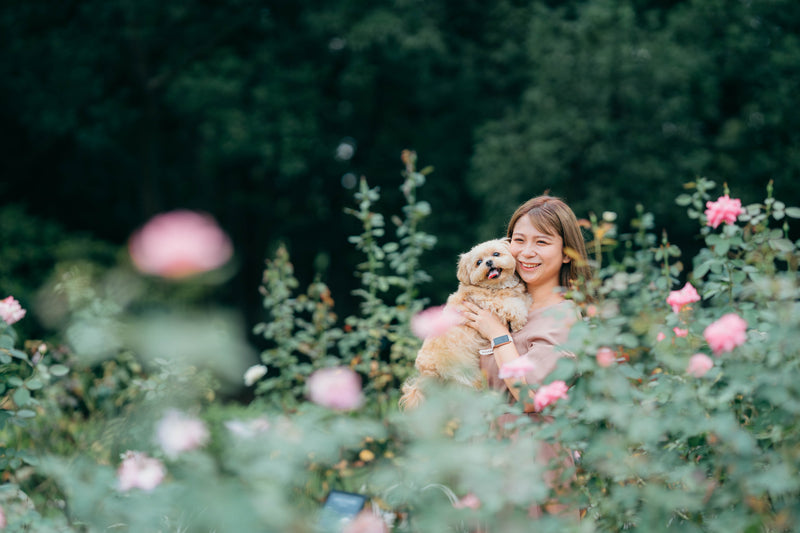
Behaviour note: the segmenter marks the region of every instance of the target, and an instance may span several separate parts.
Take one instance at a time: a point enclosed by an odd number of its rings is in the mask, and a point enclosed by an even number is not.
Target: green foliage
[[[385,217],[374,209],[380,198],[379,188],[371,188],[363,177],[355,196],[359,208],[346,210],[360,222],[363,232],[348,239],[366,257],[355,272],[362,285],[353,292],[361,301],[360,314],[344,318],[343,326],[338,325],[333,309],[334,301],[327,286],[319,280],[310,285],[306,294],[293,297],[292,291],[299,286],[285,248],[279,248],[274,259],[268,262],[260,289],[269,321],[257,325],[253,331],[276,345],[260,355],[272,373],[257,386],[256,391],[273,403],[290,409],[303,399],[306,378],[316,369],[341,363],[349,365],[365,377],[365,387],[374,401],[373,407],[383,412],[396,401],[399,383],[408,376],[419,342],[410,334],[409,322],[412,315],[421,310],[425,302],[417,297],[419,286],[431,279],[421,267],[421,255],[435,245],[436,239],[419,229],[419,223],[431,213],[428,202],[417,200],[417,194],[431,168],[416,171],[416,153],[404,151],[403,181],[400,188],[406,200],[402,217],[392,216],[396,240],[387,241]]]
[[[586,308],[588,319],[574,326],[568,347],[579,356],[576,363],[563,365],[557,372],[565,376],[579,374],[568,400],[553,408],[554,422],[538,429],[537,438],[559,442],[582,453],[578,486],[583,493],[576,501],[588,508],[588,515],[601,531],[639,530],[723,531],[736,530],[782,531],[796,529],[800,519],[796,512],[800,488],[796,475],[800,438],[796,421],[800,400],[799,378],[800,352],[788,339],[798,334],[798,243],[786,239],[788,228],[785,217],[799,214],[773,198],[769,189],[766,200],[746,206],[738,224],[701,228],[707,245],[694,258],[694,269],[687,274],[703,299],[698,305],[688,306],[674,314],[664,302],[681,269],[665,264],[669,257],[679,255],[649,239],[626,236],[625,259],[601,270],[597,304]],[[742,316],[749,324],[746,344],[714,358],[715,367],[700,379],[686,372],[690,355],[708,351],[703,330],[728,311]],[[678,197],[678,203],[688,207],[688,217],[705,223],[704,209],[714,183],[702,178],[686,186],[695,192]],[[603,368],[592,356],[601,346],[615,349],[619,364]],[[686,337],[671,333],[673,328],[686,329]]]
[[[800,331],[799,241],[792,241],[790,224],[800,211],[776,199],[770,186],[763,201],[747,204],[735,223],[709,227],[705,208],[718,194],[711,179],[697,178],[676,201],[699,226],[704,246],[690,258],[655,229],[655,217],[638,204],[631,232],[620,232],[614,212],[591,214],[585,224],[596,277],[570,294],[584,312],[563,348],[576,354],[576,359],[562,359],[550,379],[570,382],[569,394],[532,419],[498,393],[441,387],[417,410],[401,413],[396,407],[397,389],[410,370],[418,341],[408,332],[409,319],[426,304],[416,291],[426,278],[419,265],[434,240],[418,228],[430,210],[416,195],[425,180],[410,152],[404,155],[404,215],[391,217],[395,240],[387,240],[386,219],[376,208],[381,194],[362,180],[351,214],[362,224],[361,232],[350,240],[365,258],[353,271],[359,279],[360,314],[338,319],[330,289],[318,278],[302,293],[286,249],[280,249],[265,268],[261,294],[269,318],[254,329],[271,345],[260,355],[269,372],[256,385],[256,399],[248,404],[220,401],[216,394],[233,375],[240,376],[246,353],[219,315],[198,314],[186,303],[172,307],[146,290],[147,283],[121,267],[106,271],[67,269],[56,287],[64,302],[60,322],[73,350],[16,350],[17,338],[9,331],[0,339],[6,402],[22,404],[6,416],[4,434],[14,445],[6,448],[8,511],[11,527],[90,532],[116,527],[150,531],[315,531],[326,494],[333,489],[362,493],[396,531],[471,531],[487,523],[501,531],[528,531],[532,526],[531,505],[551,510],[563,504],[573,513],[546,512],[534,525],[542,532],[699,531],[792,531],[798,528],[800,432],[800,353],[795,339]],[[315,369],[348,365],[362,375],[365,404],[345,413],[304,401],[307,379]],[[191,413],[209,430],[209,440],[174,456],[159,445],[158,424],[169,407]],[[131,449],[144,452],[165,466],[166,476],[153,490],[120,490],[119,455]],[[731,349],[713,354],[705,328],[730,312],[747,321],[746,340]],[[687,281],[697,288],[701,300],[674,310],[665,301],[671,292]],[[687,363],[696,354],[710,355],[715,365],[703,375],[690,374]],[[110,337],[74,336],[73,325],[87,324]],[[603,347],[616,353],[616,364],[607,364],[594,356]],[[549,465],[535,460],[544,445],[557,456]],[[11,424],[28,404],[37,416]],[[208,352],[226,354],[211,365]],[[570,456],[578,458],[577,467],[564,467]],[[104,347],[87,358],[87,346]],[[585,513],[580,523],[572,517],[580,509]],[[546,474],[561,481],[543,483]]]

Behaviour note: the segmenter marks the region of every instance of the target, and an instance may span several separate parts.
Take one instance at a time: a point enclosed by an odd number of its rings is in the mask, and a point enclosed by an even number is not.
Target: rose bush
[[[772,198],[736,209],[727,189],[723,205],[712,201],[713,182],[699,178],[678,201],[697,222],[705,246],[688,259],[666,237],[654,235],[655,220],[641,207],[629,233],[617,227],[611,214],[586,222],[597,278],[572,288],[569,294],[584,311],[563,348],[577,356],[562,360],[545,384],[533,388],[543,418],[532,421],[494,392],[444,388],[432,392],[422,409],[400,413],[396,407],[399,385],[409,375],[420,340],[412,331],[412,318],[431,304],[416,297],[417,285],[427,279],[418,259],[434,242],[416,226],[431,210],[415,197],[426,173],[417,172],[411,152],[404,154],[405,218],[395,217],[397,241],[385,242],[384,217],[374,210],[380,195],[363,180],[353,213],[365,230],[350,240],[367,256],[359,272],[360,314],[339,320],[331,291],[318,279],[300,294],[287,252],[281,249],[267,265],[261,290],[268,318],[255,329],[268,343],[258,366],[235,333],[235,320],[154,305],[148,283],[123,265],[93,279],[62,270],[58,293],[73,309],[58,322],[67,344],[19,351],[11,329],[0,331],[0,357],[7,410],[3,413],[7,486],[14,489],[0,503],[9,527],[37,531],[277,531],[316,531],[324,498],[332,488],[369,496],[368,510],[350,527],[411,531],[473,531],[490,522],[499,531],[744,531],[792,531],[800,527],[800,480],[795,459],[800,453],[800,389],[798,244],[786,219],[800,218],[800,211]],[[575,469],[555,469],[532,460],[543,442],[578,460]],[[560,504],[583,511],[582,522],[551,512],[532,524],[529,512],[533,503],[552,510]],[[232,378],[256,390],[254,400],[243,403],[222,400]],[[544,475],[560,477],[561,483],[543,484]]]

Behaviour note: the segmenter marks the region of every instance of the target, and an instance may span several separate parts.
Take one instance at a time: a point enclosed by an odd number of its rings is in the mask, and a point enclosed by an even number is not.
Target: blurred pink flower
[[[688,329],[682,329],[674,326],[673,331],[677,337],[686,337],[688,334]]]
[[[504,379],[523,379],[527,373],[535,370],[535,365],[529,358],[522,356],[502,365],[499,371],[499,378]]]
[[[682,307],[687,304],[700,301],[700,297],[695,288],[691,284],[687,282],[682,289],[675,291],[671,291],[665,302],[671,306],[674,313],[679,313]]]
[[[657,335],[656,337],[656,341],[658,342],[662,341],[666,338],[666,334],[665,333],[660,331]]]
[[[457,311],[444,305],[428,308],[416,314],[411,320],[410,326],[413,334],[422,339],[439,336],[443,334],[453,327],[463,323],[463,318]]]
[[[701,377],[707,373],[714,365],[713,360],[703,353],[695,353],[690,359],[687,367],[686,372],[696,377]]]
[[[146,491],[150,491],[160,484],[165,477],[166,471],[163,464],[157,459],[147,456],[144,452],[128,451],[122,455],[122,461],[117,471],[118,483],[119,490],[126,491],[132,488],[139,488]]]
[[[385,521],[379,516],[369,511],[362,511],[351,521],[347,523],[341,533],[389,533],[389,529]]]
[[[467,508],[472,509],[476,509],[480,508],[481,504],[480,500],[475,494],[470,492],[460,499],[453,503],[453,507],[460,509]]]
[[[313,402],[328,408],[339,410],[351,410],[360,407],[363,401],[361,386],[361,380],[358,374],[348,367],[332,367],[317,370],[309,376],[308,381],[309,398]]]
[[[155,216],[140,229],[132,235],[129,244],[129,253],[134,264],[142,272],[172,279],[178,279],[213,270],[225,264],[232,256],[233,248],[230,240],[210,215],[186,210],[177,210]]]
[[[13,296],[8,296],[0,301],[0,317],[6,324],[11,325],[22,319],[26,314],[26,310],[22,308],[19,302]]]
[[[596,359],[599,366],[604,367],[608,367],[615,363],[616,359],[616,352],[611,349],[607,347],[602,347],[598,349],[596,355]]]
[[[568,388],[565,382],[560,380],[556,380],[546,385],[541,386],[536,392],[534,398],[534,407],[536,411],[540,411],[545,407],[555,402],[560,399],[569,399],[567,394]]]
[[[156,430],[156,437],[159,444],[168,457],[175,458],[182,452],[191,450],[204,445],[209,440],[209,433],[203,421],[171,408],[158,423]]]
[[[728,313],[708,326],[704,331],[704,337],[713,351],[714,355],[718,356],[723,352],[729,351],[745,342],[747,325],[746,321],[734,313]]]
[[[727,194],[718,198],[716,202],[707,201],[706,206],[705,215],[707,218],[707,225],[716,228],[723,222],[730,224],[734,224],[739,216],[743,211],[740,199],[731,199]]]

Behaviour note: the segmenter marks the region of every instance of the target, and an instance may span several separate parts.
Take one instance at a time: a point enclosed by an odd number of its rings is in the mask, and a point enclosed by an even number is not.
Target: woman
[[[556,347],[567,340],[570,327],[578,317],[578,311],[574,303],[564,297],[565,290],[579,281],[587,281],[591,276],[583,236],[573,211],[561,199],[549,196],[540,196],[531,199],[520,206],[512,216],[507,229],[511,252],[516,259],[517,271],[533,300],[525,327],[511,335],[513,342],[508,342],[508,328],[494,314],[467,302],[461,310],[467,325],[476,330],[492,344],[491,353],[482,352],[480,362],[491,388],[508,391],[510,402],[519,401],[520,390],[515,384],[540,385],[555,367],[560,357],[574,357],[574,355],[559,351]],[[500,367],[520,357],[529,358],[533,368],[523,379],[518,378],[500,379],[499,372]],[[544,464],[557,457],[563,457],[565,466],[572,466],[571,458],[554,446],[543,442],[537,459]],[[534,411],[532,398],[526,398],[525,409],[534,420],[540,418]],[[552,486],[558,473],[549,471],[547,482]],[[541,512],[538,508],[531,511],[536,515]]]

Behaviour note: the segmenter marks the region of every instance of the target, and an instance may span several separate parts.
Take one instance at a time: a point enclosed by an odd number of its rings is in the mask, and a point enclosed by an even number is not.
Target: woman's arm
[[[470,302],[463,301],[459,310],[465,320],[465,324],[478,332],[481,336],[490,341],[492,339],[509,333],[506,325],[492,312],[485,310]],[[494,347],[493,356],[498,368],[520,357],[514,342]],[[525,386],[528,382],[523,378],[507,378],[503,380],[515,400],[519,401],[520,390],[515,385],[521,382]],[[534,411],[532,402],[525,402],[525,412]],[[533,395],[529,390],[529,394],[532,399]]]

